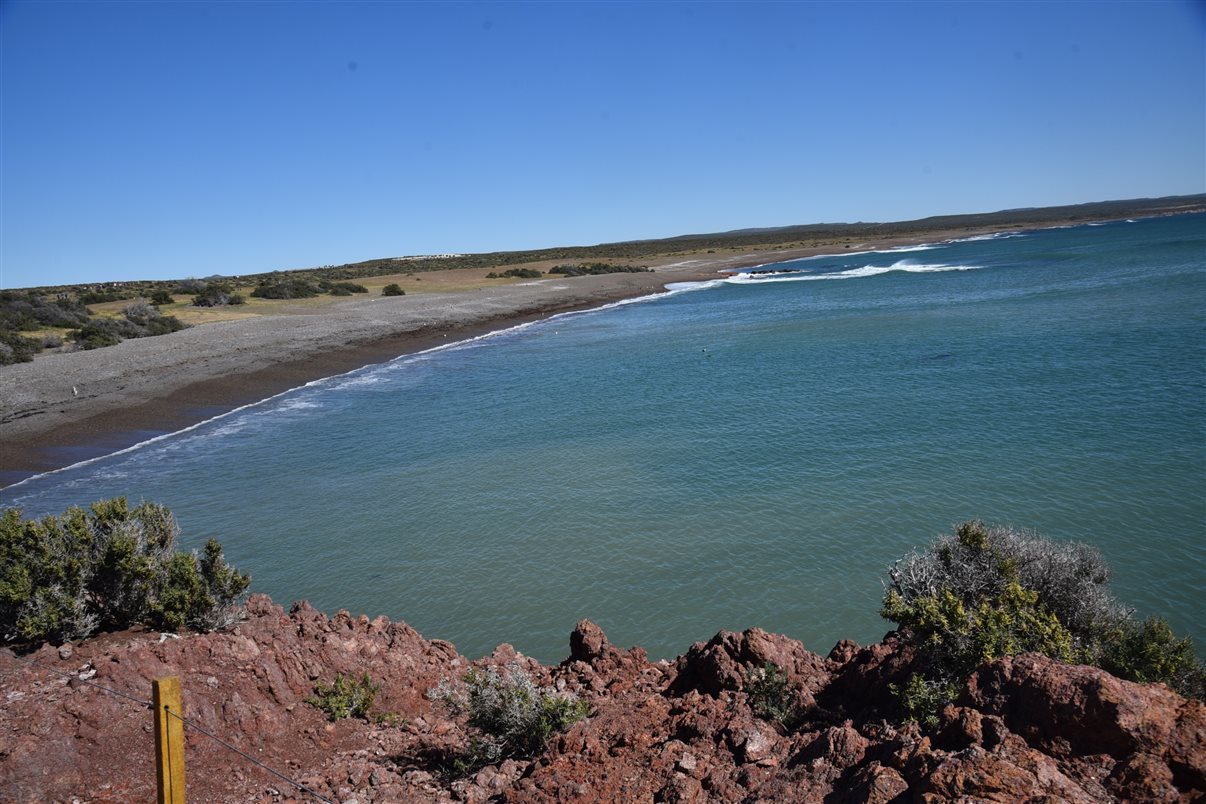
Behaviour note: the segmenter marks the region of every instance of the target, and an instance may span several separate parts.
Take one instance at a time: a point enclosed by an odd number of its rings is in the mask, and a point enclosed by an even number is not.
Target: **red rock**
[[[520,662],[542,683],[583,696],[592,714],[552,741],[535,761],[509,760],[452,784],[439,772],[438,761],[465,748],[467,728],[425,697],[428,690],[472,666],[450,643],[425,639],[404,623],[339,614],[330,618],[302,602],[286,613],[261,595],[248,603],[248,619],[231,632],[164,640],[144,630],[104,635],[62,651],[44,646],[29,658],[73,675],[72,682],[0,656],[4,706],[0,707],[0,799],[129,801],[154,799],[150,712],[80,682],[78,674],[141,699],[149,696],[149,679],[173,672],[183,679],[186,716],[326,796],[368,802],[473,800],[548,801],[817,801],[969,800],[1190,801],[1202,796],[1204,708],[1157,685],[1127,684],[1091,668],[1068,667],[1039,657],[1013,657],[982,668],[932,737],[914,725],[894,727],[881,720],[893,702],[884,685],[911,671],[913,658],[893,640],[863,648],[842,642],[823,660],[793,640],[760,631],[724,632],[671,663],[652,663],[641,649],[619,650],[590,621],[581,621],[571,637],[570,658],[557,667],[543,667],[505,645],[475,665]],[[191,799],[210,802],[273,800],[304,797],[196,732],[187,741]],[[380,686],[375,711],[393,712],[402,722],[396,726],[351,719],[333,723],[303,699],[339,673],[367,674]],[[744,692],[747,672],[766,662],[782,667],[804,711],[801,727],[792,733],[754,715]]]
[[[1107,754],[1119,760],[1143,753],[1166,764],[1181,788],[1206,792],[1206,706],[1201,701],[1187,700],[1160,684],[1138,684],[1121,680],[1097,668],[1065,665],[1037,654],[1025,654],[995,661],[974,675],[958,702],[1001,717],[1008,728],[1032,745],[1062,757],[1072,755]]]

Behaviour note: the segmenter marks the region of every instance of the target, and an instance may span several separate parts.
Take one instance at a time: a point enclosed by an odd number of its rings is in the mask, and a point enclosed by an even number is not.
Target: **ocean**
[[[875,642],[891,627],[878,616],[883,576],[892,561],[971,517],[1096,545],[1115,569],[1114,592],[1141,615],[1159,614],[1206,650],[1206,217],[1188,215],[995,235],[885,252],[853,252],[780,264],[593,311],[568,314],[323,380],[129,450],[0,490],[0,503],[37,516],[117,494],[164,503],[176,513],[189,549],[217,536],[232,564],[252,573],[252,588],[284,604],[304,598],[323,610],[388,615],[478,657],[503,641],[546,662],[563,660],[575,621],[589,617],[620,646],[641,645],[654,657],[672,657],[723,629],[761,628],[790,635],[822,654],[841,638]]]

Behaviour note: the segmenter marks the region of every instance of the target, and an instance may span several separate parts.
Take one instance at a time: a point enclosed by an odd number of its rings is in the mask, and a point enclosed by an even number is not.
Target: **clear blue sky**
[[[576,3],[29,2],[2,0],[0,15],[0,287],[244,273],[412,254],[520,249],[824,221],[897,220],[942,214],[1206,191],[1206,5],[1200,2]]]

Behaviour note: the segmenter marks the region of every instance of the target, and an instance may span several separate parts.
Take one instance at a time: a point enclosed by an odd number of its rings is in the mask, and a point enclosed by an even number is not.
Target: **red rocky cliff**
[[[1063,665],[1032,654],[991,663],[973,677],[934,735],[885,722],[889,683],[907,676],[911,657],[891,640],[864,648],[843,641],[825,659],[790,639],[761,631],[723,632],[672,662],[650,662],[642,649],[620,650],[586,620],[570,636],[570,657],[559,666],[545,667],[503,645],[491,656],[472,663],[445,641],[424,639],[404,623],[325,615],[302,603],[288,613],[258,595],[248,605],[248,619],[230,632],[172,638],[149,632],[110,634],[77,646],[45,647],[23,658],[73,677],[71,681],[0,654],[4,701],[0,716],[0,801],[149,802],[155,800],[151,714],[134,702],[98,691],[80,678],[141,698],[149,697],[150,679],[170,674],[182,678],[186,715],[261,761],[332,799],[346,802],[467,801],[945,801],[1199,801],[1206,793],[1206,707],[1159,686],[1127,683],[1094,668]],[[519,661],[538,683],[575,692],[590,703],[591,715],[554,739],[536,761],[506,761],[459,782],[444,779],[438,762],[465,745],[465,728],[424,697],[429,689],[476,666]],[[186,751],[190,802],[315,800],[195,732],[189,732]],[[316,681],[365,672],[382,687],[373,710],[394,712],[400,720],[383,725],[357,719],[332,723],[305,701]],[[784,669],[805,718],[791,733],[752,714],[743,686],[747,670],[771,662]]]

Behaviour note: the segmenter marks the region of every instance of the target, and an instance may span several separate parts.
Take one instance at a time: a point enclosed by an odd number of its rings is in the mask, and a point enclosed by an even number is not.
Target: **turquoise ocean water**
[[[253,587],[283,603],[304,597],[322,609],[390,615],[475,657],[503,641],[548,662],[565,658],[574,622],[587,616],[621,645],[642,644],[656,657],[670,657],[721,629],[757,626],[791,635],[821,653],[842,637],[872,642],[888,629],[877,613],[883,571],[892,560],[973,516],[1096,544],[1115,568],[1115,591],[1143,614],[1157,613],[1206,646],[1206,217],[1185,216],[1037,231],[885,253],[848,253],[773,266],[788,273],[742,275],[588,313],[568,315],[325,380],[129,451],[3,489],[0,502],[40,515],[116,494],[162,502],[176,512],[189,548],[219,536],[232,563],[253,573]]]

